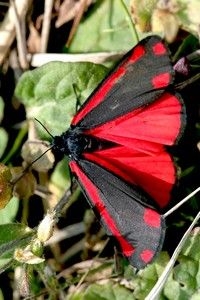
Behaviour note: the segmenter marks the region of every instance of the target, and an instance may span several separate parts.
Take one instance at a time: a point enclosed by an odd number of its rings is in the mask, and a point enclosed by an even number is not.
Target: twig
[[[194,227],[199,220],[200,218],[200,213],[199,211],[192,223],[187,230],[176,248],[170,260],[166,266],[163,272],[159,278],[157,282],[145,299],[146,300],[155,300],[159,299],[159,295],[163,289],[164,285],[168,278],[171,271],[184,245]],[[164,217],[166,217],[172,213],[175,210],[182,205],[197,193],[200,191],[200,187],[199,186],[196,190],[191,193],[176,205],[174,207],[164,214]]]
[[[160,299],[159,295],[161,292],[165,283],[167,280],[171,271],[185,243],[194,227],[199,220],[200,218],[200,211],[196,216],[195,218],[188,229],[183,236],[180,242],[176,248],[171,258],[157,282],[153,288],[150,292],[145,299],[146,300],[156,300]]]
[[[82,61],[86,62],[92,62],[97,64],[101,64],[108,61],[116,61],[120,59],[125,53],[126,52],[100,52],[98,53],[92,53],[76,54],[72,54],[66,53],[68,54],[50,53],[36,53],[32,55],[28,54],[28,59],[30,62],[31,66],[36,67],[38,67],[46,63],[54,61],[73,62],[78,62]]]
[[[49,38],[50,27],[51,21],[51,17],[52,11],[54,0],[45,0],[45,7],[43,23],[41,37],[41,52],[43,53],[47,51],[47,47]]]
[[[13,16],[13,7],[10,6],[8,11],[3,21],[0,25],[0,65],[1,65],[6,57],[6,56],[15,37],[15,24],[12,14]],[[15,0],[15,3],[19,17],[19,19],[22,19],[26,14],[28,10],[32,3],[32,0]]]
[[[24,20],[24,15],[23,18],[21,16],[21,21],[17,10],[16,4],[14,0],[10,0],[11,6],[13,9],[13,18],[15,25],[16,34],[17,42],[17,46],[19,59],[20,67],[24,70],[28,69],[29,65],[28,66],[27,56],[26,41],[25,36],[25,32],[21,29],[23,28],[24,30],[24,26],[22,27],[22,23]]]
[[[175,206],[170,209],[163,215],[165,218],[171,214],[175,211],[186,202],[192,197],[194,196],[200,191],[200,187],[197,188],[187,196],[176,204]]]

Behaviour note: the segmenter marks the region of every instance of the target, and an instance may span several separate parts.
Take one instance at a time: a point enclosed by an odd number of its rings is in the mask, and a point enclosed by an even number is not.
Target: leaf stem
[[[4,164],[8,162],[17,151],[18,149],[21,145],[24,138],[27,133],[27,127],[22,127],[17,136],[11,149],[3,160],[2,163],[4,163]]]
[[[126,14],[129,25],[133,35],[133,39],[135,42],[135,38],[138,43],[139,41],[139,37],[137,31],[135,27],[135,24],[134,24],[129,11],[126,4],[125,4],[124,0],[120,0],[122,6]]]

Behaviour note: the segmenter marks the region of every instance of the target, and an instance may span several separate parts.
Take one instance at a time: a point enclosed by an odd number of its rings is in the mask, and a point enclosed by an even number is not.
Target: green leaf
[[[164,288],[163,294],[167,299],[172,300],[177,300],[182,299],[180,300],[194,299],[192,298],[195,294],[194,300],[199,294],[200,286],[200,251],[198,251],[200,243],[200,229],[196,228],[190,236],[186,242],[184,247],[179,257],[176,265],[173,270],[173,274],[169,277],[167,282]]]
[[[6,298],[4,298],[2,290],[0,288],[0,300],[4,300]]]
[[[12,223],[8,224],[0,225],[0,247],[5,243],[10,242],[19,238],[29,235],[32,231],[30,228],[23,224],[16,223]],[[8,233],[9,231],[9,235]]]
[[[13,253],[16,248],[18,248],[22,247],[27,244],[27,241],[30,240],[32,235],[35,232],[28,227],[22,224],[10,224],[12,223],[8,224],[0,225],[0,259],[6,259],[11,258],[13,257]]]
[[[190,300],[199,300],[200,298],[200,291],[196,291],[191,297]]]
[[[2,273],[7,269],[11,267],[13,262],[12,263],[12,258],[6,258],[4,259],[0,259],[0,272]]]
[[[28,71],[21,76],[15,91],[16,95],[25,106],[28,119],[36,117],[43,123],[53,135],[60,135],[62,132],[67,130],[70,124],[72,118],[76,112],[77,100],[82,104],[102,79],[104,78],[108,71],[108,69],[103,66],[90,63],[73,63],[53,62],[45,65],[32,71]],[[47,136],[46,131],[43,135]],[[42,130],[44,132],[43,127]]]
[[[81,293],[77,293],[68,298],[70,299],[68,300],[98,300],[132,300],[134,299],[131,291],[130,291],[124,287],[117,284],[108,283],[109,284],[92,284],[85,290],[86,291]]]
[[[185,245],[181,253],[182,253],[183,256],[187,256],[189,258],[194,261],[199,262],[200,260],[200,251],[197,251],[198,248],[200,244],[200,229],[198,226],[192,233],[190,236],[190,237],[185,244]],[[180,260],[181,258],[182,256],[180,256]]]
[[[171,274],[166,283],[164,287],[164,289],[163,293],[165,298],[163,299],[176,300],[181,299],[181,300],[188,299],[187,292],[183,290],[180,289],[180,287],[179,283],[175,280],[173,279],[173,275]]]
[[[130,27],[129,16],[127,16],[127,11],[123,8],[121,0],[102,0],[96,2],[83,19],[79,25],[76,33],[69,48],[69,52],[86,52],[109,51],[128,51],[133,45],[137,43],[137,37],[133,33],[133,28]],[[129,1],[125,1],[123,2],[129,3]]]
[[[64,191],[70,187],[71,183],[71,181],[69,169],[67,157],[64,158],[64,159],[57,164],[52,174],[51,178],[51,182],[56,186],[62,191],[62,195]]]
[[[133,298],[132,293],[124,287],[117,284],[112,285],[112,284],[101,285],[95,284],[93,285],[92,285],[87,289],[83,299],[92,300],[97,300],[95,299],[104,300],[132,300]]]
[[[133,280],[132,284],[134,289],[133,294],[135,298],[133,299],[144,299],[148,294],[155,284],[159,277],[162,273],[165,267],[169,260],[169,255],[165,252],[161,252],[155,261],[155,262],[149,265],[144,269],[139,271],[138,273]],[[159,298],[159,300],[161,300],[164,298]]]
[[[176,61],[184,56],[186,56],[186,54],[191,53],[199,49],[199,43],[198,38],[197,38],[191,34],[184,39],[178,48],[178,49],[175,54],[173,58],[173,61]],[[194,63],[191,59],[191,63],[193,64]]]
[[[19,199],[17,197],[13,197],[6,206],[6,207],[0,210],[0,225],[12,222],[15,218],[18,211],[19,205]]]

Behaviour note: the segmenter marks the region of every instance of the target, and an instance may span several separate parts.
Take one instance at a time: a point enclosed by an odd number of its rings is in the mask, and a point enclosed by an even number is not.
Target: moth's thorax
[[[84,130],[76,127],[77,128],[71,128],[60,136],[55,136],[54,139],[53,144],[53,148],[57,151],[63,154],[67,155],[71,158],[75,160],[79,159],[82,156],[83,152],[91,152],[93,151],[102,149],[102,144],[106,144],[104,142],[97,139],[88,135],[84,134]]]

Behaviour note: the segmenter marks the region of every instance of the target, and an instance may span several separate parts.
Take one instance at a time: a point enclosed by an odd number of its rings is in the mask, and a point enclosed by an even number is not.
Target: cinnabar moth
[[[176,172],[173,161],[165,146],[175,145],[182,134],[185,124],[185,109],[180,95],[174,91],[173,84],[175,74],[167,48],[160,38],[156,36],[150,36],[141,41],[126,55],[115,69],[106,77],[80,109],[73,119],[69,130],[54,138],[53,145],[54,149],[68,155],[70,160],[69,164],[72,172],[75,176],[91,206],[97,214],[108,235],[114,236],[120,245],[123,253],[129,260],[132,265],[139,269],[152,261],[162,246],[165,234],[165,220],[160,211],[170,202],[172,188],[176,181]]]

